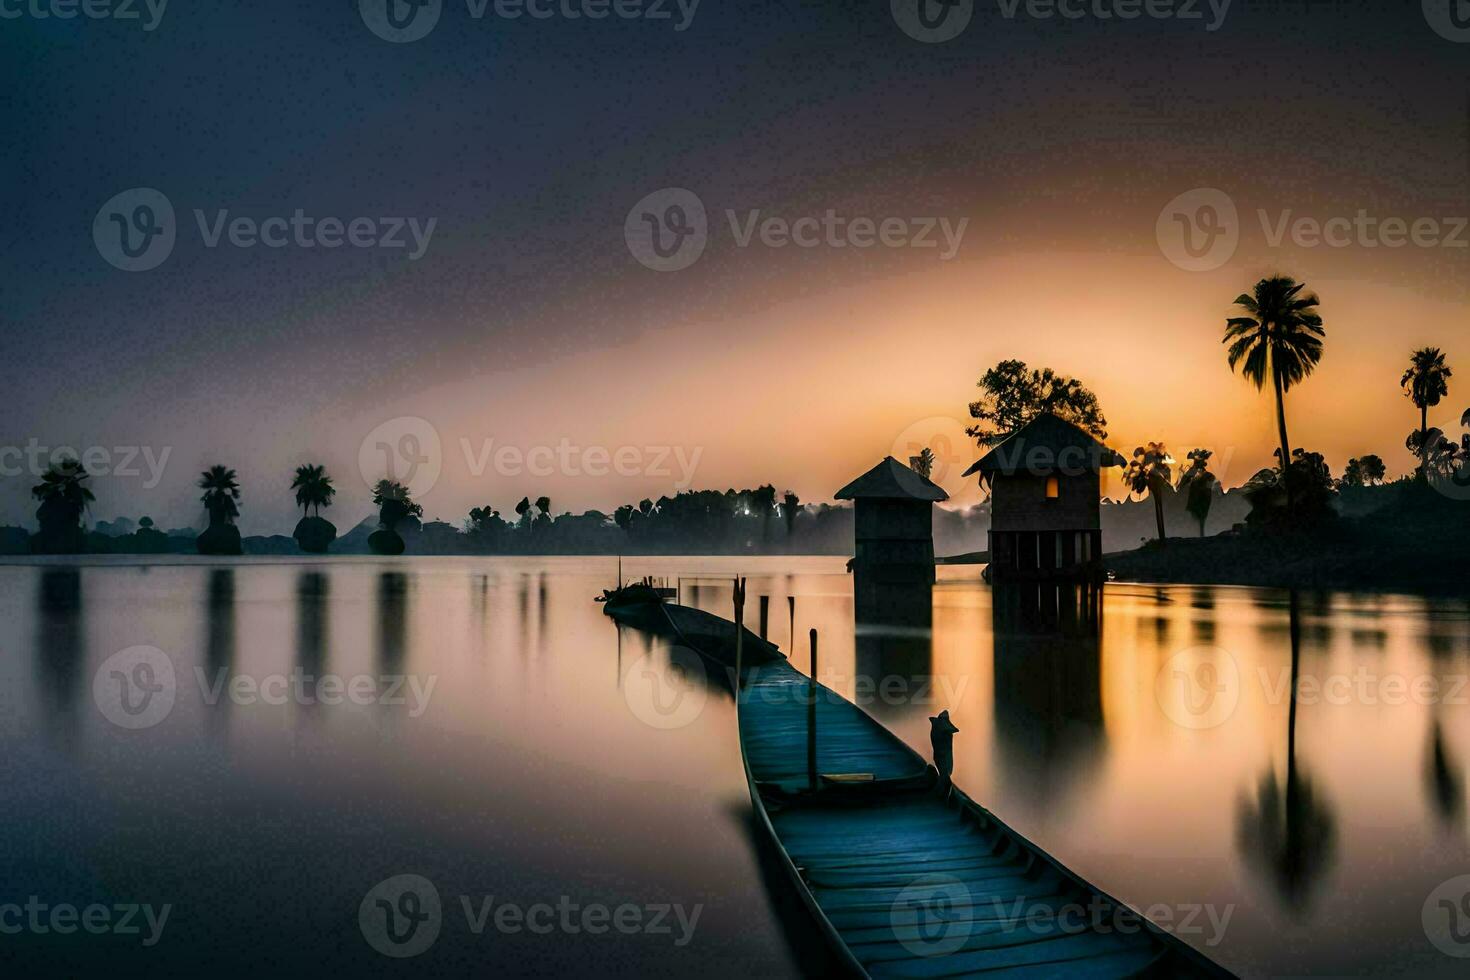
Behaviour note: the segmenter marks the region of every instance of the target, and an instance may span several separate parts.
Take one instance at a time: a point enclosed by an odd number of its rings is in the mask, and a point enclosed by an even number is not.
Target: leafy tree
[[[1358,459],[1366,485],[1376,485],[1382,482],[1386,477],[1386,468],[1382,459],[1377,454],[1366,454]]]
[[[1317,307],[1320,301],[1315,294],[1300,295],[1305,285],[1285,276],[1274,276],[1257,281],[1252,294],[1241,294],[1234,303],[1247,315],[1228,318],[1224,342],[1229,344],[1227,355],[1231,370],[1240,367],[1242,375],[1261,389],[1269,378],[1275,395],[1280,446],[1278,453],[1288,507],[1293,496],[1288,463],[1292,459],[1283,400],[1287,391],[1310,375],[1321,359],[1325,334]]]
[[[920,475],[927,479],[931,477],[935,456],[931,449],[924,447],[919,454],[910,459],[910,467]]]
[[[1338,481],[1339,489],[1351,487],[1362,487],[1367,482],[1363,472],[1362,459],[1355,457],[1349,459],[1346,465],[1342,476]]]
[[[1186,457],[1190,462],[1190,467],[1181,474],[1178,487],[1186,493],[1186,509],[1199,523],[1201,538],[1205,535],[1206,522],[1214,500],[1214,492],[1219,480],[1208,470],[1208,461],[1213,454],[1210,450],[1198,448],[1187,452]]]
[[[423,511],[422,506],[412,500],[408,488],[399,482],[383,479],[374,486],[372,502],[380,508],[380,527],[390,531],[396,530],[397,525],[410,518],[421,518]]]
[[[39,484],[32,487],[31,494],[39,503],[37,514],[43,550],[52,550],[73,552],[83,550],[81,524],[83,515],[90,503],[95,501],[94,493],[84,483],[91,477],[77,458],[66,457],[52,461],[43,475]]]
[[[200,498],[206,509],[211,526],[230,524],[240,515],[237,502],[242,498],[235,471],[220,464],[215,464],[201,474],[197,486],[206,492]]]
[[[629,531],[633,517],[637,512],[633,506],[627,504],[617,507],[613,514],[615,524],[625,532]]]
[[[1448,393],[1448,379],[1453,375],[1445,360],[1445,355],[1438,347],[1426,347],[1411,351],[1409,368],[1402,375],[1400,383],[1404,393],[1421,412],[1421,424],[1416,438],[1412,437],[1405,444],[1420,460],[1418,474],[1420,481],[1426,481],[1432,462],[1428,457],[1434,445],[1427,419],[1428,409],[1437,405]]]
[[[1144,447],[1136,448],[1123,476],[1124,482],[1131,492],[1141,495],[1148,494],[1154,502],[1159,541],[1167,541],[1164,518],[1162,493],[1170,488],[1172,481],[1171,465],[1175,462],[1169,455],[1163,443],[1151,442]]]
[[[317,464],[306,464],[296,468],[291,488],[296,491],[295,497],[297,506],[302,506],[304,514],[313,508],[316,512],[316,516],[320,516],[321,507],[330,506],[336,491],[331,477],[327,474],[323,465]]]
[[[997,443],[1041,414],[1051,413],[1077,425],[1100,439],[1107,438],[1106,422],[1095,395],[1076,379],[1056,374],[1050,367],[1032,371],[1021,360],[1003,360],[984,374],[977,384],[984,395],[969,405],[970,416],[978,422],[965,430],[981,447]]]

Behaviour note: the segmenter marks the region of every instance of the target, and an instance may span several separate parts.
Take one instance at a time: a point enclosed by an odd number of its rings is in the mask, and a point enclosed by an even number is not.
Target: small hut
[[[1102,577],[1100,522],[1101,472],[1106,467],[1125,465],[1125,458],[1080,428],[1052,414],[1042,414],[1012,434],[966,470],[965,476],[978,472],[982,486],[988,486],[991,497],[990,561],[989,574],[992,581],[1041,580],[1088,580]]]
[[[859,605],[874,608],[882,606],[880,593],[887,587],[933,584],[935,576],[932,512],[932,504],[949,498],[944,490],[909,467],[890,456],[834,494],[837,500],[854,500],[855,549],[851,567],[854,574],[855,599]]]

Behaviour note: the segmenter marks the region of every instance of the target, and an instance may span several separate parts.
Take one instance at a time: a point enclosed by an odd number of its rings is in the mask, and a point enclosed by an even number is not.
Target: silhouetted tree
[[[632,505],[621,505],[614,512],[614,523],[625,532],[629,531],[634,514],[638,512]]]
[[[930,478],[935,457],[933,451],[925,446],[919,454],[910,458],[910,465],[913,470],[926,479]]]
[[[1317,307],[1320,299],[1314,294],[1300,295],[1305,285],[1285,276],[1274,276],[1259,280],[1252,293],[1239,295],[1235,302],[1247,315],[1228,318],[1224,342],[1228,344],[1228,360],[1232,370],[1239,366],[1244,377],[1261,389],[1269,378],[1275,393],[1282,479],[1288,509],[1292,499],[1289,471],[1291,456],[1284,406],[1285,392],[1311,374],[1321,359],[1325,334]]]
[[[201,474],[197,486],[205,491],[200,498],[208,515],[209,526],[196,538],[196,546],[201,554],[232,555],[242,552],[239,530],[234,525],[234,519],[239,516],[238,501],[242,498],[235,471],[221,464],[215,464]]]
[[[83,483],[91,477],[77,458],[66,457],[52,461],[37,485],[33,486],[30,494],[40,503],[36,515],[40,530],[31,540],[32,550],[41,553],[77,553],[85,548],[85,537],[82,527],[82,517],[90,503],[95,501],[94,493]]]
[[[786,525],[788,539],[792,534],[800,503],[798,495],[793,490],[787,490],[784,494],[782,500],[782,515]]]
[[[981,398],[969,404],[969,415],[979,422],[965,430],[982,446],[996,443],[1043,413],[1054,414],[1082,428],[1101,440],[1107,437],[1106,422],[1095,395],[1076,379],[1059,375],[1050,368],[1031,370],[1021,360],[1004,360],[985,372],[977,385],[984,393]]]
[[[1197,448],[1188,452],[1186,457],[1190,462],[1189,468],[1182,473],[1177,486],[1186,493],[1186,509],[1199,523],[1201,538],[1205,535],[1206,522],[1213,503],[1215,489],[1218,483],[1217,478],[1208,470],[1208,461],[1212,455],[1211,450]]]
[[[1377,454],[1366,454],[1358,459],[1365,484],[1370,485],[1376,485],[1386,479],[1386,468],[1382,459]]]
[[[1412,438],[1405,444],[1421,459],[1417,477],[1423,482],[1427,480],[1429,464],[1428,456],[1433,448],[1427,417],[1428,409],[1435,406],[1448,394],[1448,378],[1453,375],[1445,360],[1445,355],[1438,347],[1426,347],[1411,351],[1409,368],[1402,375],[1400,383],[1404,393],[1421,412],[1421,422],[1417,439]]]
[[[319,464],[305,464],[296,468],[291,488],[295,493],[296,504],[303,508],[304,516],[313,509],[319,517],[321,507],[330,506],[336,492],[332,479],[326,472],[324,466]]]
[[[1349,459],[1346,465],[1342,476],[1338,481],[1339,488],[1356,487],[1362,487],[1367,482],[1363,472],[1362,459],[1355,457]]]
[[[1172,485],[1172,465],[1174,461],[1169,455],[1163,443],[1149,442],[1147,446],[1136,448],[1123,476],[1124,482],[1131,492],[1141,496],[1147,493],[1153,500],[1160,542],[1167,541],[1164,518],[1162,493]]]

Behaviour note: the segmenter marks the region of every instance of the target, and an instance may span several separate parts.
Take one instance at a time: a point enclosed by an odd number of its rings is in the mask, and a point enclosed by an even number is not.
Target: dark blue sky
[[[1216,32],[1200,21],[1007,18],[998,2],[978,3],[967,31],[945,44],[920,44],[898,29],[887,3],[702,1],[685,31],[669,20],[471,19],[463,0],[447,0],[437,26],[422,41],[389,44],[367,29],[354,1],[171,3],[154,31],[121,20],[0,19],[4,133],[0,369],[7,397],[0,444],[174,446],[167,479],[157,488],[99,480],[99,517],[156,511],[168,526],[194,520],[192,474],[216,456],[238,467],[247,485],[246,521],[286,519],[279,471],[305,458],[326,457],[353,485],[342,500],[364,510],[355,474],[356,438],[431,387],[483,392],[501,435],[525,428],[582,439],[588,417],[615,423],[630,394],[613,386],[599,404],[580,373],[574,408],[556,382],[558,364],[605,352],[608,376],[634,370],[619,357],[653,332],[677,331],[683,358],[655,364],[638,390],[661,418],[685,411],[686,391],[658,406],[659,386],[702,371],[723,391],[751,382],[718,373],[723,351],[754,344],[779,361],[828,295],[907,276],[928,255],[741,250],[717,234],[699,265],[675,276],[649,272],[632,259],[622,235],[631,204],[663,186],[693,188],[714,213],[763,207],[791,215],[838,205],[858,214],[968,215],[967,262],[1052,250],[1073,256],[1150,253],[1154,217],[1168,197],[1196,186],[1225,186],[1305,211],[1467,214],[1467,46],[1438,36],[1417,4],[1234,3]],[[193,209],[261,220],[278,215],[435,218],[429,249],[413,262],[401,250],[204,247]],[[177,212],[178,242],[165,263],[149,272],[119,272],[100,258],[90,231],[102,202],[135,186],[162,190]],[[1364,277],[1457,303],[1464,299],[1465,254],[1354,252],[1333,275]],[[745,445],[728,446],[715,478],[786,481],[811,498],[831,493],[822,480],[800,487],[809,444],[772,457],[770,473]],[[645,492],[633,484],[565,491],[568,506],[611,506]],[[0,519],[26,518],[28,475],[0,477]],[[794,411],[824,411],[789,387],[752,393],[752,403],[785,399]],[[487,491],[504,508],[535,486],[509,479]],[[442,502],[446,518],[481,491],[462,486]],[[991,349],[954,352],[977,377]],[[765,315],[775,335],[728,323]],[[641,434],[602,427],[597,437],[637,441]],[[494,394],[535,376],[509,403]],[[820,379],[828,363],[813,354],[807,369]]]

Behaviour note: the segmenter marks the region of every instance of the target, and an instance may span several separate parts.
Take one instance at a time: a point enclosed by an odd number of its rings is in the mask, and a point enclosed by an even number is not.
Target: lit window
[[[1057,499],[1059,496],[1059,479],[1055,476],[1051,476],[1046,478],[1045,495],[1047,499]]]

